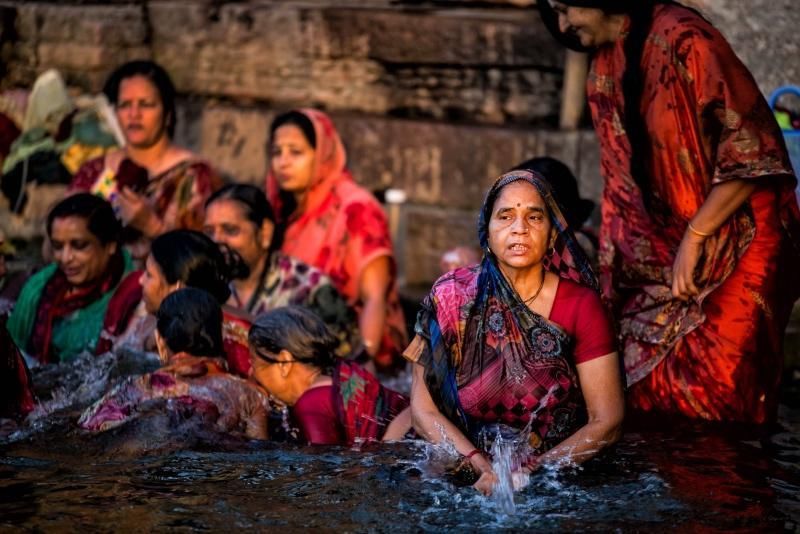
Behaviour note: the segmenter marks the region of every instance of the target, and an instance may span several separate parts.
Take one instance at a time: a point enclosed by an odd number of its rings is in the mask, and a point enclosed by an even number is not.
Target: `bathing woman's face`
[[[271,242],[274,225],[266,219],[260,228],[251,220],[246,217],[245,208],[236,200],[222,198],[211,203],[206,209],[204,225],[204,233],[213,240],[218,243],[226,245],[239,254],[252,273],[267,253]]]
[[[512,270],[523,271],[541,263],[547,251],[551,237],[552,227],[546,204],[536,188],[528,182],[520,180],[509,184],[502,188],[494,203],[488,229],[489,237],[489,246],[504,271]]]
[[[563,33],[571,33],[577,36],[584,47],[595,48],[615,41],[619,36],[619,27],[615,25],[614,18],[598,8],[568,6],[557,1],[551,0],[552,7],[559,15],[559,30]]]
[[[143,302],[148,313],[155,314],[160,306],[162,301],[172,292],[178,288],[178,284],[169,284],[157,262],[156,262],[151,254],[147,258],[145,265],[145,269],[141,276],[140,281],[143,291]]]
[[[54,258],[60,271],[65,275],[68,282],[74,286],[78,286],[93,282],[104,274],[111,258],[118,248],[115,242],[104,244],[88,229],[86,218],[75,216],[54,218],[49,237],[52,247]]]
[[[291,368],[296,364],[288,351],[283,350],[278,354],[264,354],[264,358],[254,353],[255,349],[251,347],[251,367],[250,376],[254,380],[272,395],[283,403],[292,406],[297,400],[296,396],[292,394],[292,387],[294,376]]]

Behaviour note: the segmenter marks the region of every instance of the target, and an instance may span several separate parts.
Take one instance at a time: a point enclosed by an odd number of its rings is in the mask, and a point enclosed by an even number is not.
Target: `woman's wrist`
[[[696,225],[695,226],[690,220],[687,225],[687,232],[691,235],[701,240],[705,240],[707,238],[712,236],[714,232],[708,232],[703,229],[698,229]]]
[[[472,449],[465,457],[480,476],[481,475],[487,472],[492,472],[493,470],[491,464],[483,451],[476,449]]]

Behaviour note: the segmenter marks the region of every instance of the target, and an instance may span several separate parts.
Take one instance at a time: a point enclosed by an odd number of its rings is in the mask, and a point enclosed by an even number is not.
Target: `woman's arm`
[[[414,363],[412,374],[411,403],[411,416],[414,429],[429,442],[437,444],[446,439],[452,442],[458,452],[466,456],[476,449],[469,439],[450,421],[438,410],[431,396],[424,379],[424,368],[420,365]],[[485,495],[490,495],[493,487],[497,481],[497,477],[493,470],[491,465],[482,454],[474,454],[469,458],[472,465],[480,475],[479,480],[474,484],[475,488]]]
[[[565,459],[577,463],[581,463],[595,456],[600,450],[618,441],[621,435],[621,427],[624,415],[624,401],[618,356],[616,352],[577,365],[578,376],[582,393],[586,404],[588,415],[588,422],[567,439],[540,457],[539,463],[555,463]]]
[[[363,269],[359,283],[359,291],[362,308],[359,318],[359,328],[368,354],[373,357],[377,354],[380,348],[386,321],[386,315],[388,311],[387,298],[391,283],[391,258],[387,256],[382,256],[373,260]]]
[[[687,227],[677,253],[673,266],[672,295],[684,301],[700,292],[694,282],[694,271],[703,250],[703,242],[714,234],[718,229],[750,196],[757,186],[756,182],[749,180],[732,180],[713,186],[710,193],[690,222],[691,228]]]

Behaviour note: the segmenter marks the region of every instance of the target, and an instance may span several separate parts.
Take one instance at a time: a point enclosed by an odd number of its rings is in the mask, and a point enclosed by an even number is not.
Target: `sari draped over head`
[[[380,440],[391,422],[398,414],[408,407],[408,399],[399,393],[383,386],[377,378],[356,364],[342,361],[333,368],[333,389],[334,407],[340,424],[344,431],[344,437],[347,445],[352,445],[356,442]]]
[[[670,4],[655,6],[652,26],[642,54],[643,95],[640,108],[651,140],[647,166],[654,201],[667,208],[656,214],[648,210],[631,172],[632,149],[624,128],[625,105],[622,84],[625,62],[624,39],[596,50],[587,84],[589,104],[601,149],[601,169],[605,179],[600,240],[600,274],[603,297],[612,305],[620,325],[620,334],[630,392],[628,400],[633,407],[706,419],[763,422],[774,416],[782,361],[782,339],[791,308],[800,291],[800,216],[794,191],[795,181],[780,131],[753,78],[718,31],[693,10]],[[715,185],[732,180],[751,180],[758,185],[750,197],[707,241],[695,274],[700,296],[685,303],[671,295],[673,261],[688,224]]]
[[[8,322],[8,329],[17,344],[30,356],[44,364],[70,360],[85,351],[96,352],[98,347],[107,347],[101,340],[103,328],[107,323],[107,316],[111,310],[115,318],[121,322],[129,319],[136,304],[135,300],[127,297],[130,284],[120,284],[132,270],[132,261],[127,252],[123,251],[112,257],[106,270],[97,280],[80,287],[73,287],[55,263],[47,266],[30,278],[22,290]]]
[[[482,426],[491,423],[503,423],[517,428],[530,427],[530,444],[537,453],[543,452],[569,436],[585,421],[585,411],[572,357],[573,339],[563,328],[530,310],[502,273],[495,257],[489,250],[488,228],[493,205],[503,187],[517,181],[525,181],[535,187],[547,205],[556,233],[556,240],[544,260],[545,270],[593,289],[597,288],[596,280],[589,264],[553,197],[548,183],[540,175],[525,171],[513,171],[500,177],[488,192],[479,218],[479,239],[484,255],[480,265],[453,270],[439,279],[423,302],[414,328],[422,347],[409,347],[406,357],[424,366],[427,387],[439,410],[477,444]]]
[[[316,139],[314,175],[303,204],[286,220],[281,219],[283,201],[277,180],[271,171],[266,181],[267,196],[278,216],[277,225],[286,227],[281,251],[321,270],[331,278],[337,290],[360,312],[360,281],[364,268],[376,259],[385,256],[393,260],[393,250],[386,216],[380,204],[370,192],[356,184],[346,167],[346,153],[340,138],[330,118],[319,110],[299,109],[314,125]],[[393,279],[387,299],[387,313],[383,339],[375,362],[381,366],[391,365],[407,342],[404,319],[397,292],[396,283]]]

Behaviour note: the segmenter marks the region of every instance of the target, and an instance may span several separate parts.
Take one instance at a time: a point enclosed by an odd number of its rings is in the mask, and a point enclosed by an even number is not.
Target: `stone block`
[[[404,207],[403,212],[406,230],[404,238],[395,244],[396,255],[404,257],[404,277],[407,286],[422,286],[429,285],[441,275],[439,263],[442,253],[456,246],[471,246],[478,250],[477,235],[477,216],[478,210],[466,211],[409,204]]]
[[[255,109],[238,109],[231,106],[219,105],[209,105],[203,111],[200,126],[201,131],[199,152],[212,163],[216,169],[234,181],[263,186],[267,171],[266,147],[268,136],[268,127],[274,115],[266,111]]]
[[[396,9],[391,10],[367,9],[326,9],[323,14],[333,57],[356,56],[368,57],[380,62],[469,66],[489,65],[494,66],[533,66],[561,68],[564,51],[555,45],[540,20],[535,10],[518,11],[484,10],[451,10],[430,8]]]
[[[100,45],[114,47],[143,45],[147,38],[147,30],[142,7],[134,5],[78,5],[23,2],[17,6],[19,17],[17,31],[21,39],[35,39],[49,42],[88,45]]]

